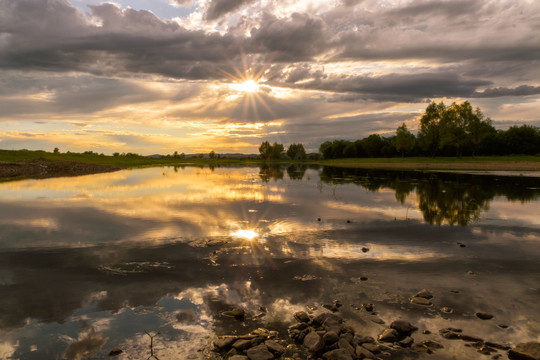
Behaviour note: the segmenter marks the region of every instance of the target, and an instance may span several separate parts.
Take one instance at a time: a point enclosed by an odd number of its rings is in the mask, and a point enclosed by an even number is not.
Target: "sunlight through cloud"
[[[233,233],[230,235],[247,240],[252,240],[257,237],[258,237],[259,234],[256,231],[252,230],[239,230]]]

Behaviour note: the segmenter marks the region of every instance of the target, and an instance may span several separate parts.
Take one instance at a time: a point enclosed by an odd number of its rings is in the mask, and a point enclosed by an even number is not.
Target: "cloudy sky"
[[[158,153],[232,152],[255,153],[263,140],[287,144],[300,142],[313,151],[326,139],[358,139],[373,133],[390,136],[403,121],[414,131],[418,126],[418,118],[430,101],[469,101],[493,119],[496,128],[525,124],[540,126],[540,1],[536,0],[278,0],[118,0],[110,3],[99,0],[0,0],[0,148],[75,151]]]

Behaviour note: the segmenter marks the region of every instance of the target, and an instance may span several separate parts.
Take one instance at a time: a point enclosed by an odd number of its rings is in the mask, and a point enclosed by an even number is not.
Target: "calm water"
[[[463,343],[440,338],[438,329],[455,326],[481,338],[511,345],[525,341],[540,341],[540,178],[434,173],[396,172],[296,167],[268,168],[248,167],[208,168],[188,167],[184,168],[148,168],[72,178],[18,181],[0,184],[0,359],[105,359],[112,348],[120,348],[125,352],[116,359],[146,359],[150,354],[148,332],[155,335],[154,352],[161,359],[199,359],[206,355],[201,350],[216,334],[244,333],[261,326],[280,330],[283,337],[295,311],[311,309],[322,311],[321,305],[339,298],[344,304],[339,313],[359,332],[374,337],[386,326],[372,322],[374,316],[353,306],[373,302],[378,317],[388,323],[401,317],[421,328],[413,336],[417,342],[430,338],[446,346],[437,352],[438,359],[466,359],[484,357]],[[434,306],[427,308],[410,304],[409,298],[424,287],[434,294]],[[241,323],[220,313],[240,306],[251,315]],[[487,311],[496,317],[484,322],[473,315],[476,311]],[[254,319],[263,305],[268,310],[265,316]],[[454,312],[446,314],[440,308],[451,307]],[[420,333],[429,328],[431,336]]]

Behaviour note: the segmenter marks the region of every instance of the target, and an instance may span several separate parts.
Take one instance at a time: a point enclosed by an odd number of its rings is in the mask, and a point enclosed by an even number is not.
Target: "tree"
[[[259,148],[260,156],[263,160],[269,160],[271,156],[272,147],[268,141],[263,141],[265,142],[262,142]]]
[[[290,159],[299,160],[304,160],[306,157],[306,152],[302,144],[291,144],[287,150],[286,154]]]
[[[263,160],[270,160],[279,159],[283,156],[284,150],[284,146],[275,142],[271,146],[268,141],[264,141],[260,146],[259,148],[260,156]]]
[[[433,157],[435,157],[436,153],[440,146],[439,124],[446,109],[446,107],[443,102],[437,104],[433,102],[429,104],[420,120],[420,130],[418,134],[418,140],[423,150],[428,152]]]
[[[53,153],[57,154],[58,152],[59,154],[59,148],[57,147],[55,147],[53,151]]]
[[[276,159],[281,159],[285,151],[284,148],[283,144],[279,144],[276,142],[274,142],[273,146],[272,144],[271,159],[272,159],[278,160]]]
[[[214,159],[216,155],[214,150],[212,150],[211,152],[210,150],[209,157],[210,159]]]
[[[409,153],[413,149],[415,145],[415,136],[407,128],[406,124],[404,123],[397,128],[396,133],[395,142],[395,146],[396,150],[402,154],[402,157],[404,157],[405,153]]]

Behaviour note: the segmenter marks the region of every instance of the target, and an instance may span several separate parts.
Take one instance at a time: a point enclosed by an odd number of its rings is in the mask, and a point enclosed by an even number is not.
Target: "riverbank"
[[[75,176],[117,171],[123,169],[123,167],[110,165],[91,164],[82,162],[39,159],[32,159],[15,162],[0,162],[0,180],[12,180],[30,178],[38,179],[41,178]]]

